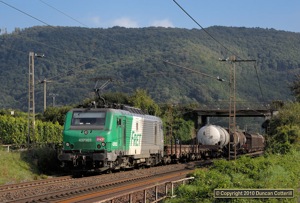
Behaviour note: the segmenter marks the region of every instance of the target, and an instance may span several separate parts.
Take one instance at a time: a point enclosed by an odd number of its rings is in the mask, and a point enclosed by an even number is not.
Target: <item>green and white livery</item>
[[[163,137],[162,122],[160,118],[154,116],[143,114],[136,109],[127,107],[127,109],[114,109],[110,108],[88,109],[73,109],[67,113],[63,133],[63,149],[58,159],[63,163],[63,166],[80,170],[100,170],[100,171],[116,169],[137,167],[145,165],[150,166],[160,164],[163,158],[163,152],[164,148]]]

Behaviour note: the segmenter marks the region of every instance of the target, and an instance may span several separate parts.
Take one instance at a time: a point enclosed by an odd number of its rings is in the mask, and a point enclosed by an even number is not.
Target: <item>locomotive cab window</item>
[[[102,126],[102,128],[105,124],[105,112],[73,112],[72,123],[71,121],[71,126],[85,126],[83,127],[92,126],[98,126],[98,127]]]
[[[122,121],[119,117],[117,120],[117,124],[118,126],[122,125]]]

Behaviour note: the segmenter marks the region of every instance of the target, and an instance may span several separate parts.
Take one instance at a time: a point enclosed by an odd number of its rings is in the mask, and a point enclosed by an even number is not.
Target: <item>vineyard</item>
[[[11,144],[16,147],[25,146],[28,142],[28,122],[27,118],[21,117],[16,117],[9,115],[0,115],[0,144],[4,145],[7,144]],[[42,144],[51,143],[62,143],[62,138],[61,134],[62,130],[62,126],[57,123],[48,122],[44,122],[40,120],[36,120],[35,125],[35,133],[30,136],[30,142],[38,143]]]

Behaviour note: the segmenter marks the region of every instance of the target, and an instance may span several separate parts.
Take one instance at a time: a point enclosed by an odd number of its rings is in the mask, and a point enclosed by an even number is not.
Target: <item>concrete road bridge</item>
[[[208,118],[211,117],[229,117],[229,111],[227,108],[226,110],[222,109],[213,109],[207,110],[201,109],[197,109],[193,112],[197,115],[198,119],[198,127],[200,127],[206,125],[208,122]],[[236,117],[261,117],[265,118],[265,120],[272,118],[271,117],[277,113],[277,111],[268,109],[237,109],[236,112]]]

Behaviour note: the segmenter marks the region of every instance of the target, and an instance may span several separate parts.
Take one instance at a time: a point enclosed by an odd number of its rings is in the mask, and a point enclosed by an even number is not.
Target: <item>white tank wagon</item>
[[[230,138],[229,133],[223,128],[219,126],[213,125],[206,125],[199,129],[199,130],[197,133],[197,141],[203,145],[217,145],[221,148],[222,148],[227,145],[228,145]]]

